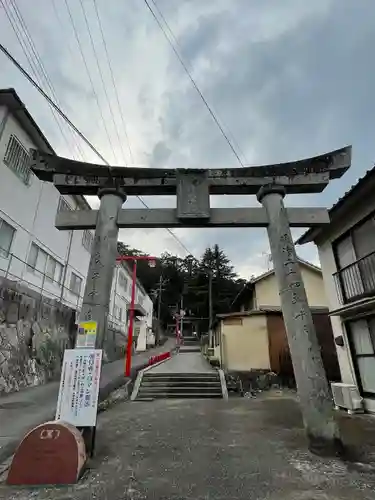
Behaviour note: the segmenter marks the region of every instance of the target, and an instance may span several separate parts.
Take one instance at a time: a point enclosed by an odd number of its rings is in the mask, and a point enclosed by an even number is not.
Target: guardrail
[[[171,357],[171,353],[168,351],[169,352],[165,352],[158,355],[152,356],[149,359],[148,366],[150,366]]]

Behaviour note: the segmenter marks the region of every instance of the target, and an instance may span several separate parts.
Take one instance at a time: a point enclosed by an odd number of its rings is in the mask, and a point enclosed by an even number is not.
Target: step
[[[139,390],[139,394],[146,392],[162,392],[175,393],[175,392],[179,393],[183,392],[190,393],[205,392],[203,393],[210,392],[214,393],[218,392],[221,393],[221,386],[215,387],[178,387],[180,386],[174,387],[143,387],[142,384]]]
[[[164,399],[185,399],[189,398],[190,399],[216,398],[218,399],[223,397],[221,393],[191,393],[180,392],[182,393],[165,393],[160,392],[156,393],[149,392],[145,392],[136,396],[136,400]]]
[[[209,386],[217,386],[221,387],[221,383],[220,380],[205,381],[193,380],[185,380],[187,379],[179,380],[147,380],[142,380],[141,386],[146,386],[154,386],[152,387],[166,386],[172,387],[177,386],[183,387],[187,386],[202,386],[200,387]]]
[[[143,379],[141,383],[145,384],[158,386],[156,385],[167,385],[174,386],[179,385],[183,386],[194,385],[221,385],[220,379],[209,379],[203,380],[182,378],[178,379],[174,378],[172,379],[167,377],[160,379],[155,380],[149,379]]]
[[[183,372],[179,373],[178,372],[170,373],[167,372],[163,373],[152,373],[152,371],[148,371],[143,374],[143,379],[148,378],[156,379],[157,378],[183,378],[206,379],[219,379],[219,374],[216,372],[194,373],[187,373]]]

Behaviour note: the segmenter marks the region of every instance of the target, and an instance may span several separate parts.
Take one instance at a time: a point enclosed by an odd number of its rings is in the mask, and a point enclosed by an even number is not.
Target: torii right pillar
[[[343,447],[338,427],[334,419],[332,400],[324,368],[314,325],[297,257],[283,200],[286,193],[284,186],[272,185],[262,186],[257,195],[258,200],[266,210],[268,218],[268,224],[267,228],[276,277],[279,285],[281,305],[294,371],[301,411],[309,443],[310,451],[322,455],[342,455]]]

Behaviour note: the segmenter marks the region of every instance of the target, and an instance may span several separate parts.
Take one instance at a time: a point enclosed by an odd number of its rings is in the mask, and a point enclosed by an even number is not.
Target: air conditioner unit
[[[343,408],[347,410],[350,415],[356,412],[363,412],[363,398],[359,394],[357,387],[354,385],[342,383],[331,383],[331,388],[335,405],[335,409]]]

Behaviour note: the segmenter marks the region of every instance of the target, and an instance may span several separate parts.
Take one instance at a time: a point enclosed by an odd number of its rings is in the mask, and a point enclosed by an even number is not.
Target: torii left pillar
[[[95,349],[103,349],[106,336],[112,283],[117,253],[118,228],[117,221],[119,211],[126,199],[125,194],[119,189],[114,187],[102,188],[98,193],[100,200],[100,206],[97,219],[94,239],[89,266],[81,312],[79,321],[94,321],[97,326],[95,344]],[[95,438],[95,428],[84,428],[83,434],[87,451],[92,455],[94,450]]]
[[[117,253],[117,242],[119,229],[117,223],[118,214],[126,198],[125,194],[120,190],[116,188],[104,188],[99,191],[100,205],[91,255],[86,283],[80,318],[81,321],[95,321],[97,324],[97,329],[95,345],[96,349],[102,349],[106,335],[111,289]]]
[[[51,421],[36,427],[25,436],[14,455],[7,479],[7,483],[13,485],[70,484],[77,482],[80,477],[88,456],[93,453],[95,437],[95,427],[88,427],[78,429],[72,425],[59,421]],[[102,349],[106,335],[111,288],[117,252],[117,239],[119,229],[117,223],[118,213],[126,198],[122,191],[115,188],[109,187],[99,191],[98,195],[101,201],[97,219],[95,234],[82,306],[80,321],[94,321],[97,325],[95,344],[95,348]]]

